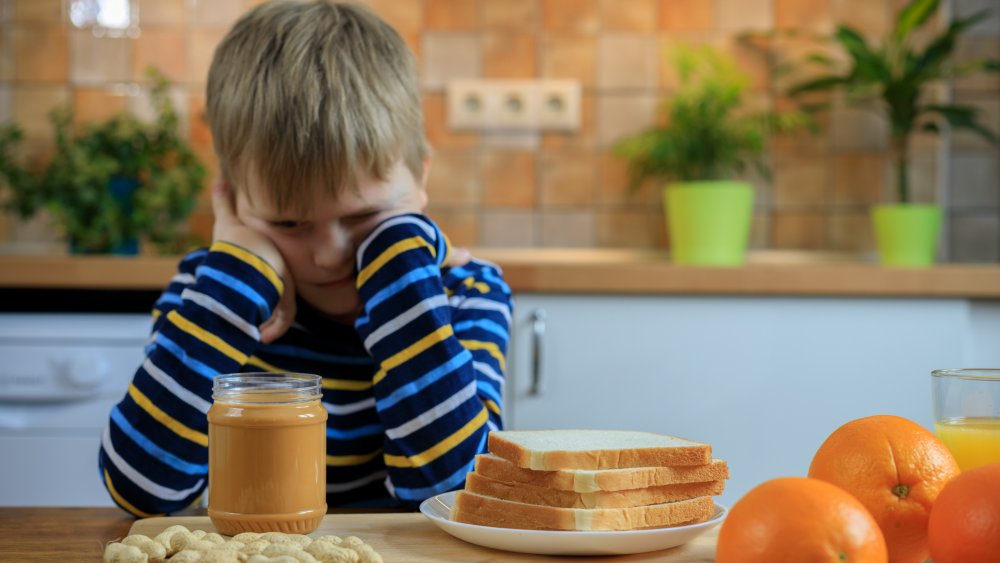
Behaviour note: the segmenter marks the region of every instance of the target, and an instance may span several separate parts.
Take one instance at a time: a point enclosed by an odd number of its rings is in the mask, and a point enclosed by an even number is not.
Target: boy
[[[281,2],[260,5],[241,18],[218,47],[208,77],[207,113],[224,179],[212,189],[216,221],[211,248],[188,254],[154,308],[154,327],[147,354],[123,400],[112,411],[99,454],[102,478],[116,503],[137,516],[178,511],[194,503],[205,490],[207,474],[207,419],[213,376],[231,372],[290,371],[322,375],[323,402],[328,411],[328,502],[329,506],[399,504],[411,507],[436,494],[461,487],[476,454],[485,451],[486,434],[501,425],[501,391],[511,309],[510,292],[496,267],[459,254],[421,210],[425,207],[428,159],[414,58],[400,36],[382,20],[361,7],[327,2]]]

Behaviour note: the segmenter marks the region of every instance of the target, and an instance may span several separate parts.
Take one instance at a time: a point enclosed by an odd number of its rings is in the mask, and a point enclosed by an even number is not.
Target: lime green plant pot
[[[937,205],[923,204],[877,205],[872,212],[876,240],[881,264],[885,266],[926,267],[934,264],[938,238],[941,222],[941,210]]]
[[[753,206],[753,189],[748,183],[728,181],[703,181],[670,184],[664,188],[664,201],[673,262],[678,264],[714,266],[738,266],[744,264],[748,242]]]

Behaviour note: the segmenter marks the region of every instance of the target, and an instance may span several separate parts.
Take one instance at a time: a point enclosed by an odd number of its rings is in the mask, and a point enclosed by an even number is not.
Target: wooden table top
[[[117,508],[42,508],[0,507],[0,560],[15,562],[85,562],[101,561],[106,543],[125,536],[136,519]]]

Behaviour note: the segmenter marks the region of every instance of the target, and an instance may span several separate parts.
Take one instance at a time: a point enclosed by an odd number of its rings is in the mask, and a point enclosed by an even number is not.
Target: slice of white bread
[[[729,479],[727,462],[717,459],[706,465],[662,467],[651,467],[599,470],[566,470],[542,471],[520,468],[510,461],[491,454],[479,454],[475,461],[475,473],[497,480],[512,483],[523,483],[546,488],[584,493],[603,491],[615,491],[684,483],[693,483]]]
[[[491,432],[488,437],[488,448],[491,453],[509,460],[519,467],[538,470],[581,469],[593,470],[659,466],[705,465],[712,461],[711,445],[673,436],[647,432],[607,430],[507,430]]]
[[[562,530],[569,531],[619,531],[674,526],[706,520],[714,513],[714,503],[712,497],[700,497],[681,501],[636,507],[585,509],[551,507],[503,500],[460,490],[456,495],[451,515],[453,521],[486,526],[521,529]]]
[[[473,472],[467,474],[466,491],[500,499],[531,504],[568,508],[622,508],[680,501],[703,496],[720,495],[726,483],[722,480],[699,483],[686,483],[617,491],[606,491],[583,493],[553,489],[520,483],[509,483],[492,479]]]

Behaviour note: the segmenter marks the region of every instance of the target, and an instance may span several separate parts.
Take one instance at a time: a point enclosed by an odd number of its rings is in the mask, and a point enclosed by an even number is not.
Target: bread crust
[[[683,483],[694,483],[729,479],[728,463],[717,459],[706,465],[663,467],[649,467],[603,470],[557,470],[549,471],[533,470],[519,467],[511,461],[495,455],[481,454],[476,457],[475,472],[499,481],[523,483],[540,487],[577,492],[618,491]]]
[[[547,432],[546,431],[509,431],[491,432],[488,437],[488,448],[491,453],[509,460],[520,467],[537,470],[582,469],[592,470],[660,466],[680,466],[703,465],[710,463],[712,459],[711,445],[704,443],[693,442],[689,445],[656,446],[636,448],[553,450],[543,450],[533,451],[512,440],[517,433],[524,435],[533,432]],[[601,431],[579,430],[580,435]],[[675,439],[679,438],[663,435]]]
[[[624,508],[573,509],[529,504],[498,499],[460,490],[456,495],[451,517],[458,522],[502,528],[576,531],[620,531],[674,526],[709,518],[715,509],[712,497],[701,497],[675,502]]]
[[[698,483],[684,483],[618,491],[577,492],[554,489],[522,483],[511,483],[493,479],[473,472],[468,474],[465,490],[486,496],[518,502],[566,508],[622,508],[673,502],[704,496],[720,495],[723,491],[726,482],[721,480]]]

